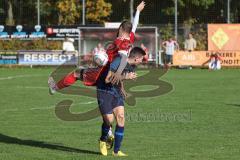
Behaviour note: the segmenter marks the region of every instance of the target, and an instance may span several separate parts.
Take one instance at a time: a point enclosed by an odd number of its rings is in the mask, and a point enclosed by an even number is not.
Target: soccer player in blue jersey
[[[129,56],[127,60],[127,64],[125,68],[122,73],[122,78],[121,83],[117,84],[111,84],[112,73],[116,72],[121,62],[121,56],[116,57],[106,68],[102,73],[98,79],[96,84],[97,88],[97,97],[98,101],[99,109],[101,113],[103,120],[101,136],[99,141],[99,145],[101,154],[105,156],[108,154],[107,147],[107,142],[109,129],[110,129],[115,117],[116,121],[115,135],[114,150],[112,154],[115,156],[128,156],[120,150],[121,143],[124,135],[124,126],[125,122],[124,113],[124,102],[123,85],[122,81],[125,79],[135,79],[137,76],[134,70],[134,66],[138,65],[138,64],[142,63],[143,59],[146,54],[144,50],[139,47],[135,47],[131,49]]]

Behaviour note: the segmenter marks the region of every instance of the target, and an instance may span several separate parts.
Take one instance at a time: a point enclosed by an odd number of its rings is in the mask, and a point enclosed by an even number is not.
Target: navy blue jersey
[[[110,71],[116,72],[119,66],[121,61],[121,57],[119,56],[115,58],[111,64],[107,64],[106,68],[107,68],[100,76],[98,79],[96,85],[97,83],[97,89],[105,90],[110,91],[114,91],[112,90],[116,91],[120,90],[120,86],[118,85],[113,85],[110,83],[105,83],[105,80],[108,73]],[[134,72],[134,68],[136,67],[130,65],[128,62],[127,64],[123,72],[123,73],[130,72]]]
[[[114,60],[110,65],[110,70],[114,72],[116,72],[121,62],[121,56],[119,56],[114,59]],[[134,72],[135,67],[134,66],[129,64],[128,62],[125,68],[124,67],[123,73],[130,72]]]

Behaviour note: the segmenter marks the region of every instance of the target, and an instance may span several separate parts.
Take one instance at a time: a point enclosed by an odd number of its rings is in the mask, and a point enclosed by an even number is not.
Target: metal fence
[[[178,24],[182,24],[190,20],[194,21],[194,23],[225,23],[229,22],[234,23],[240,23],[240,4],[239,0],[210,0],[206,1],[200,0],[196,2],[188,0],[152,0],[150,1],[146,0],[147,5],[144,11],[141,16],[140,21],[143,24],[158,24],[175,23],[175,9],[177,9],[177,13]],[[58,19],[57,8],[53,4],[59,0],[50,1],[50,0],[0,0],[0,25],[6,25],[8,20],[12,17],[15,25],[18,24],[35,26],[38,22],[38,17],[41,25],[56,25]],[[136,8],[137,4],[142,0],[104,0],[107,2],[112,4],[112,13],[107,21],[121,21],[124,19],[130,19],[131,8]],[[82,16],[77,20],[76,19],[75,24],[82,24],[83,19]],[[77,5],[82,5],[83,1],[89,1],[87,0],[76,0]],[[88,24],[88,20],[86,18],[86,24]]]
[[[207,50],[207,23],[240,23],[240,4],[239,0],[201,0],[197,1],[185,0],[146,0],[146,6],[140,17],[140,26],[155,26],[159,28],[160,38],[160,42],[166,40],[170,37],[175,36],[180,44],[180,48],[183,48],[183,43],[188,33],[192,32],[198,43],[197,50]],[[43,26],[54,25],[58,25],[58,16],[57,8],[55,8],[53,4],[60,0],[0,0],[0,25],[4,25],[11,24],[15,26],[20,24],[21,25],[30,27],[34,26],[38,23]],[[134,8],[142,1],[140,0],[104,0],[107,2],[112,4],[112,14],[109,16],[108,21],[115,22],[119,22],[125,19],[130,19]],[[79,25],[83,23],[84,16],[82,15],[79,19],[75,21],[74,25]],[[83,5],[83,1],[89,1],[87,0],[75,0],[79,5]],[[85,25],[90,25],[90,22],[86,19]],[[91,25],[95,23],[92,21]]]

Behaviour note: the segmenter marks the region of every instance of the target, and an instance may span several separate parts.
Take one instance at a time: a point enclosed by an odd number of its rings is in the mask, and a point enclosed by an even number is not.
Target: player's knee
[[[119,114],[117,114],[116,119],[117,117],[117,122],[118,126],[119,126],[123,127],[125,122],[125,118],[123,113]]]
[[[106,125],[111,126],[113,124],[109,121],[104,120],[104,122]]]
[[[114,116],[112,115],[105,115],[103,116],[103,120],[107,125],[111,125],[112,124],[114,120]]]
[[[112,124],[114,120],[114,118],[110,117],[108,117],[108,118],[104,120],[108,125],[112,125]]]
[[[75,77],[77,78],[78,77],[80,73],[79,69],[77,69],[73,72],[74,76]]]

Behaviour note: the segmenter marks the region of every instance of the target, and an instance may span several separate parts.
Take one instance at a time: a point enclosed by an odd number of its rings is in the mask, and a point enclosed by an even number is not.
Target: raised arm
[[[137,26],[139,22],[139,20],[140,12],[144,9],[145,3],[143,0],[138,6],[137,9],[133,22],[132,32],[135,33]]]
[[[128,59],[127,54],[123,54],[119,53],[121,55],[121,59],[118,67],[115,73],[111,82],[113,83],[111,84],[118,84],[121,79],[121,75],[127,64],[127,57]]]
[[[112,82],[114,78],[114,75],[117,73],[115,73],[121,65],[122,59],[124,57],[120,56],[117,56],[119,57],[116,57],[110,65],[110,71],[109,71],[107,76],[105,80],[106,83]],[[134,75],[132,71],[130,75],[130,73],[123,73],[123,70],[119,76],[119,79],[120,81],[124,79],[132,79],[136,78],[136,75],[135,72]],[[127,64],[127,60],[126,59],[126,64],[124,68],[122,69],[124,70]],[[117,83],[119,82],[114,82]]]

